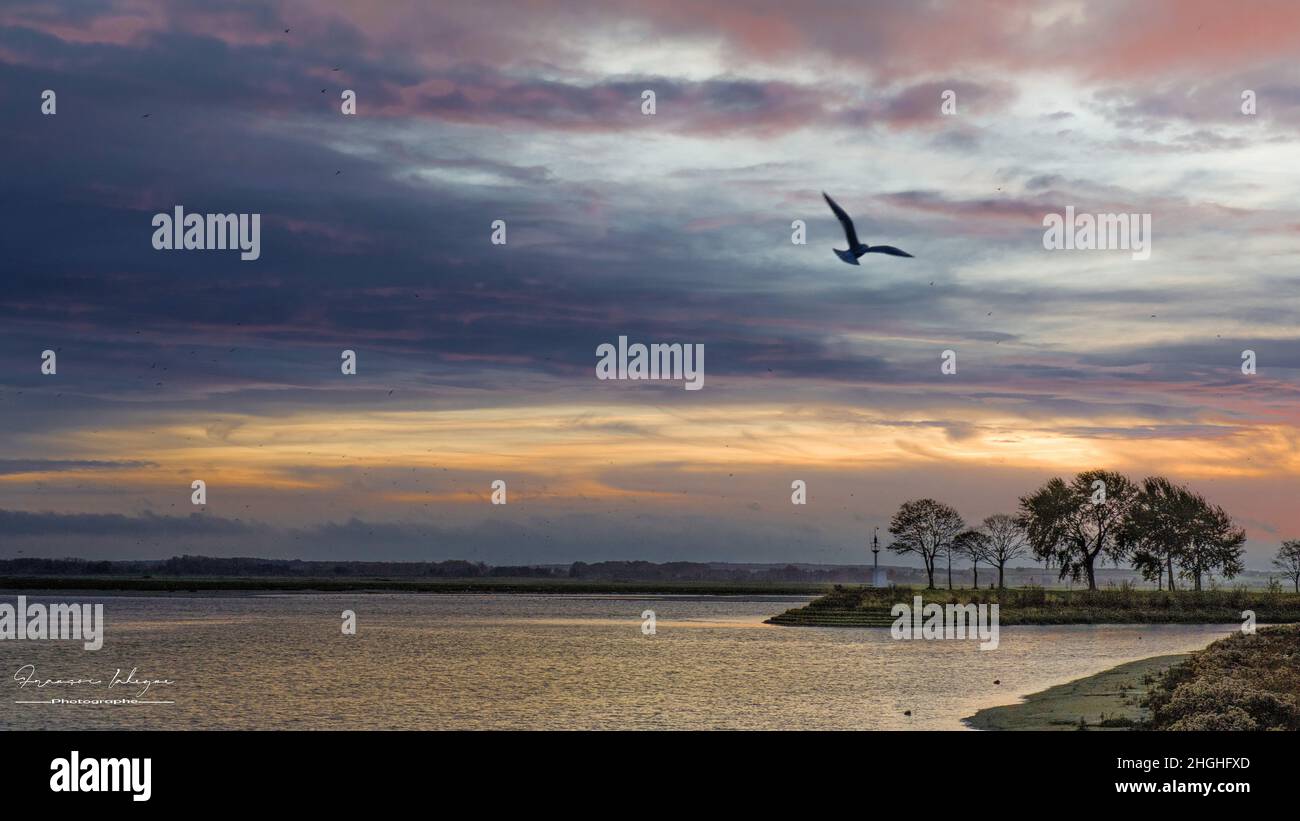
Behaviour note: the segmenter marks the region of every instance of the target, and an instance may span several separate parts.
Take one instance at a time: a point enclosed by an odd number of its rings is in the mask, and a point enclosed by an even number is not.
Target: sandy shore
[[[1160,673],[1188,658],[1190,654],[1175,654],[1153,657],[1124,664],[1098,674],[1053,687],[1027,696],[1018,704],[987,708],[964,720],[972,728],[982,730],[1077,730],[1082,717],[1090,730],[1123,728],[1100,727],[1101,718],[1139,720],[1144,712],[1138,705],[1149,686],[1142,681],[1150,674]]]

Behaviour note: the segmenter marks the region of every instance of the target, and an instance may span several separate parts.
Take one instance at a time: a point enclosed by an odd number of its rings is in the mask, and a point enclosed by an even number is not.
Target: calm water
[[[29,596],[29,601],[104,602],[107,634],[103,649],[87,653],[78,642],[0,641],[0,729],[159,728],[247,729],[690,728],[962,729],[961,720],[982,707],[1014,702],[1017,697],[1138,658],[1201,648],[1234,628],[1227,626],[1004,627],[999,650],[981,652],[974,641],[893,641],[887,629],[773,628],[761,620],[806,600],[799,597],[733,598],[518,595],[313,594],[233,596]],[[154,685],[144,698],[173,704],[109,705],[15,704],[23,699],[124,697],[130,688],[96,685],[21,690],[12,677],[25,664],[34,664],[40,678],[110,678],[116,668],[137,668],[137,678],[172,679],[175,685]],[[358,614],[358,635],[342,636],[340,613],[349,608]],[[640,614],[648,608],[657,614],[657,636],[642,636]],[[0,592],[0,601],[15,603],[14,594]]]

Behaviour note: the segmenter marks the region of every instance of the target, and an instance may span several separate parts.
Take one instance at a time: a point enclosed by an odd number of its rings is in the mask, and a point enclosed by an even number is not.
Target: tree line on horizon
[[[919,554],[925,565],[929,589],[935,589],[934,577],[939,560],[947,559],[948,587],[952,589],[952,559],[970,560],[977,588],[980,561],[997,570],[997,587],[1004,588],[1004,567],[1013,559],[1029,555],[1058,569],[1060,580],[1087,581],[1089,590],[1096,590],[1097,561],[1127,562],[1147,580],[1176,591],[1176,577],[1191,582],[1193,590],[1201,590],[1204,576],[1213,572],[1230,579],[1244,570],[1245,532],[1222,507],[1213,504],[1200,494],[1158,475],[1136,483],[1117,471],[1091,470],[1078,473],[1070,482],[1057,476],[1021,498],[1015,514],[996,513],[970,528],[954,508],[931,498],[906,501],[892,518],[889,529],[895,540],[889,547],[895,554]],[[1273,563],[1300,589],[1300,540],[1284,541]]]
[[[733,582],[759,584],[773,582],[825,584],[859,581],[864,565],[826,566],[800,566],[792,564],[751,564],[712,562],[618,560],[542,565],[495,565],[469,560],[406,561],[269,559],[249,557],[218,557],[183,555],[159,560],[109,560],[27,557],[0,559],[0,576],[264,577],[273,578],[393,578],[484,579],[488,578],[630,582]]]

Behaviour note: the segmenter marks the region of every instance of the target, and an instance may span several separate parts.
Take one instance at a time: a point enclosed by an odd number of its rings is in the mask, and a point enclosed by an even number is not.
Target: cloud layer
[[[1252,567],[1300,528],[1287,496],[1296,490],[1300,348],[1294,305],[1300,233],[1294,132],[1300,117],[1300,8],[1285,2],[1020,3],[810,4],[795,15],[778,3],[306,3],[8,3],[0,12],[0,150],[6,158],[0,250],[7,267],[0,295],[0,554],[171,555],[189,537],[213,553],[297,556],[461,557],[514,562],[606,558],[852,561],[901,500],[922,494],[947,498],[972,520],[1005,509],[1048,476],[1101,466],[1187,481],[1236,513],[1250,529]],[[706,346],[706,390],[594,379],[595,348],[618,337]],[[193,212],[262,213],[262,255],[152,250],[150,218],[179,204]],[[1154,253],[1044,251],[1042,217],[1064,210],[1151,213]],[[843,240],[820,191],[848,207],[866,241],[899,245],[917,256],[846,267],[830,254]],[[809,481],[809,506],[789,504],[793,479]],[[510,484],[508,506],[489,504],[491,480]],[[191,480],[209,483],[208,506],[190,505]],[[357,376],[339,373],[342,350],[358,352]],[[57,352],[58,375],[40,374],[41,351]],[[358,115],[340,114],[342,90],[357,92]],[[57,115],[40,114],[42,90],[57,91]],[[792,221],[806,221],[808,245],[790,244]],[[508,223],[507,245],[489,242],[494,219]],[[940,373],[942,351],[957,352],[957,374]],[[1240,372],[1245,349],[1257,353],[1258,374]],[[641,114],[645,89],[656,92],[656,114]]]

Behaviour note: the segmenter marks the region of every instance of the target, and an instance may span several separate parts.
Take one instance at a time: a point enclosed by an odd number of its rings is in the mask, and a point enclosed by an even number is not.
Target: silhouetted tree
[[[1144,480],[1119,537],[1123,547],[1132,551],[1132,564],[1146,579],[1159,579],[1163,573],[1167,574],[1169,590],[1176,590],[1174,568],[1177,563],[1180,575],[1193,582],[1193,589],[1201,590],[1203,574],[1217,570],[1229,579],[1242,571],[1245,531],[1236,527],[1227,513],[1220,507],[1212,505],[1202,496],[1163,477],[1149,477]]]
[[[1135,501],[1121,529],[1119,538],[1124,548],[1132,553],[1132,565],[1148,580],[1159,580],[1163,574],[1167,575],[1169,590],[1175,590],[1174,563],[1191,539],[1191,524],[1197,512],[1196,500],[1186,488],[1176,485],[1166,478],[1157,476],[1144,479]]]
[[[1024,530],[1013,516],[1006,514],[993,514],[983,520],[978,530],[985,537],[982,541],[983,558],[998,569],[998,588],[1004,588],[1004,570],[1007,563],[1026,554],[1028,547],[1027,537]]]
[[[1101,470],[1080,472],[1068,485],[1061,477],[1053,478],[1037,491],[1021,499],[1017,521],[1024,528],[1029,545],[1039,559],[1055,559],[1060,567],[1060,578],[1078,579],[1086,575],[1090,591],[1096,589],[1095,564],[1099,556],[1106,556],[1118,562],[1126,553],[1116,538],[1137,496],[1137,487],[1122,474]]]
[[[972,562],[973,587],[978,590],[978,563],[987,558],[987,536],[978,529],[968,529],[963,531],[955,537],[952,550],[960,555],[964,556]]]
[[[1276,567],[1292,580],[1297,593],[1300,593],[1300,540],[1287,540],[1282,542],[1277,554],[1272,563]]]
[[[950,554],[954,539],[964,528],[964,521],[954,508],[932,499],[921,499],[905,502],[891,520],[889,531],[896,539],[888,548],[899,555],[913,553],[921,556],[925,565],[928,581],[928,589],[934,589],[934,574],[937,557],[942,554]]]
[[[1244,529],[1237,527],[1223,508],[1210,503],[1198,494],[1192,494],[1194,510],[1190,526],[1190,538],[1179,557],[1180,573],[1193,581],[1194,589],[1198,591],[1202,589],[1202,575],[1213,570],[1230,580],[1244,569],[1243,558],[1246,536]]]

